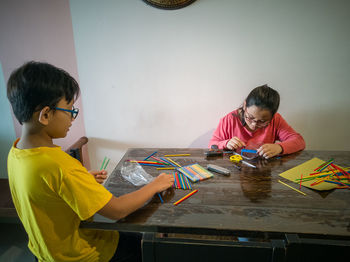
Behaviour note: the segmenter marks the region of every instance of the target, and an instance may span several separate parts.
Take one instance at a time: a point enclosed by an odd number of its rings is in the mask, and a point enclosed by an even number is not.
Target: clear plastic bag
[[[121,173],[122,177],[131,183],[136,186],[141,186],[147,184],[153,180],[154,178],[145,171],[142,167],[142,166],[137,163],[128,161],[125,161],[122,166],[121,169]]]

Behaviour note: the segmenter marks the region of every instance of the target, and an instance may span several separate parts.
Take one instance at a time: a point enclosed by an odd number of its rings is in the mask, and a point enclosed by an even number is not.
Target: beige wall
[[[32,0],[28,1],[24,0],[13,0],[9,1],[0,1],[0,58],[3,68],[5,81],[7,81],[12,71],[24,63],[31,60],[42,61],[51,63],[66,70],[75,78],[79,81],[74,43],[70,10],[68,0]],[[66,138],[56,140],[55,143],[59,145],[64,149],[71,145],[80,137],[85,135],[84,121],[83,116],[83,109],[75,122]],[[13,124],[15,128],[16,137],[20,137],[21,127],[15,118]],[[81,98],[76,102],[76,106],[82,109]]]
[[[104,155],[109,156],[117,162],[128,147],[206,147],[212,132],[221,117],[239,106],[252,88],[267,83],[281,93],[281,106],[279,111],[291,125],[304,136],[308,150],[350,150],[349,120],[350,74],[350,33],[350,0],[299,0],[291,1],[269,0],[199,0],[184,9],[169,11],[153,8],[139,0],[121,1],[99,1],[71,0],[71,9],[79,72],[81,82],[84,87],[83,99],[87,133],[91,140],[90,154],[95,166],[102,162]]]
[[[350,87],[350,54],[349,50],[350,2],[346,0],[302,0],[290,1],[268,0],[199,0],[184,9],[169,11],[154,8],[139,0],[100,1],[84,0],[13,0],[0,2],[0,57],[6,81],[12,69],[31,59],[50,62],[67,70],[81,82],[82,100],[77,101],[82,113],[76,121],[68,137],[56,142],[65,148],[85,133],[84,122],[89,141],[89,151],[93,168],[98,168],[105,155],[112,159],[111,169],[117,163],[128,147],[206,147],[212,132],[221,117],[239,106],[253,87],[267,83],[280,92],[282,98],[280,112],[292,126],[304,136],[309,150],[350,150],[349,135]],[[20,128],[16,123],[16,135],[20,134]]]

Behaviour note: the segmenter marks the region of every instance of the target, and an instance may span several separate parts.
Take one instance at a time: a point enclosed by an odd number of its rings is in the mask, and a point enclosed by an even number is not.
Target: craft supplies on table
[[[179,200],[174,203],[173,205],[177,205],[185,200],[194,194],[198,192],[198,190],[195,190],[191,192]]]
[[[322,191],[323,190],[329,190],[337,188],[346,188],[350,189],[350,174],[349,172],[350,168],[344,168],[334,164],[332,159],[328,161],[324,161],[318,158],[314,158],[303,163],[280,174],[280,176],[289,180],[300,185],[313,189]]]
[[[173,188],[178,189],[182,189],[186,190],[187,189],[192,190],[192,187],[191,183],[187,177],[188,176],[186,176],[179,172],[173,172],[174,180]]]
[[[177,170],[186,176],[193,182],[197,182],[203,180],[208,179],[213,177],[213,174],[209,171],[204,168],[197,163],[195,164],[193,164],[179,168],[177,168]]]

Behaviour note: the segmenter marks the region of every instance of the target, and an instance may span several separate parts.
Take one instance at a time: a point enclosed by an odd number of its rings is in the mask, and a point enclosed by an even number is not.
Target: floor
[[[0,233],[1,231],[0,240],[0,262],[33,262],[35,261],[34,257],[29,250],[27,246],[28,241],[27,236],[21,224],[17,223],[0,223]]]

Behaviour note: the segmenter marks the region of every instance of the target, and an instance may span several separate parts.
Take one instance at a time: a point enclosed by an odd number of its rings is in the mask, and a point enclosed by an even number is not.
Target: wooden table
[[[95,228],[158,233],[168,233],[199,235],[232,236],[247,237],[255,241],[244,243],[233,243],[234,247],[248,245],[260,251],[265,246],[271,252],[265,261],[270,261],[279,256],[291,261],[302,255],[304,259],[309,259],[308,255],[302,251],[308,252],[316,245],[318,252],[309,257],[315,258],[329,247],[334,248],[345,247],[350,250],[350,190],[342,189],[320,192],[303,187],[302,191],[308,195],[300,194],[277,182],[279,179],[297,188],[299,186],[278,176],[279,174],[314,157],[326,160],[334,158],[336,164],[346,167],[350,165],[350,152],[344,151],[304,151],[268,161],[258,162],[256,169],[250,167],[242,166],[241,170],[235,169],[227,156],[206,159],[204,155],[204,149],[129,149],[109,177],[105,185],[116,197],[138,189],[122,178],[120,172],[123,162],[128,159],[142,160],[156,150],[158,155],[190,153],[191,156],[171,158],[182,166],[197,163],[204,167],[211,163],[227,168],[232,172],[229,177],[217,174],[213,178],[193,184],[193,187],[199,191],[190,198],[175,207],[173,203],[190,192],[178,189],[163,193],[164,205],[156,196],[145,206],[122,220],[113,223],[99,222],[86,223],[82,226]],[[145,243],[152,243],[151,253],[148,257],[153,257],[154,246],[171,240],[152,235],[146,235]],[[144,167],[146,171],[154,177],[161,172],[154,167]],[[199,245],[207,249],[211,244],[210,240]],[[256,255],[252,260],[257,258],[264,261],[260,255]],[[219,246],[223,243],[215,241],[214,245]],[[345,251],[336,249],[338,255]],[[180,243],[185,243],[182,237]],[[165,254],[170,251],[167,248]],[[157,259],[147,259],[153,261]],[[173,171],[164,171],[169,173]],[[301,248],[306,245],[305,249]]]

